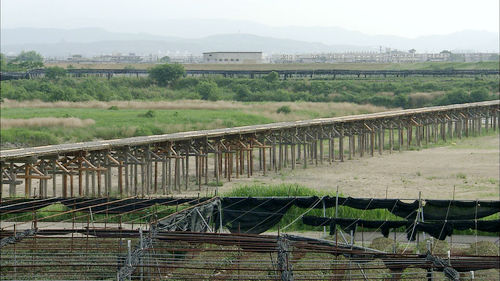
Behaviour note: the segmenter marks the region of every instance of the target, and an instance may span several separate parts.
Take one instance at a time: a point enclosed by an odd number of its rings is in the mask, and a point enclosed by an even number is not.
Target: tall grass
[[[72,117],[67,118],[43,117],[34,117],[36,118],[21,119],[23,118],[16,119],[12,119],[0,118],[0,126],[4,129],[24,127],[55,127],[74,128],[85,127],[96,124],[93,119],[83,119]]]

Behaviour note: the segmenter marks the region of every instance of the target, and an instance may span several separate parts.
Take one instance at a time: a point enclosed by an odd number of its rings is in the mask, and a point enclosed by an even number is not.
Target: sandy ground
[[[305,169],[299,168],[293,171],[288,169],[278,173],[270,173],[267,177],[259,176],[248,179],[240,179],[225,184],[219,190],[223,192],[236,186],[259,183],[268,184],[295,183],[319,190],[334,193],[338,187],[340,192],[345,196],[381,198],[386,197],[386,192],[388,198],[417,198],[422,191],[422,198],[451,199],[455,190],[455,199],[482,199],[499,200],[499,140],[498,135],[458,140],[450,146],[432,148],[413,151],[394,152],[390,154],[386,151],[381,155],[358,157],[352,160],[347,160],[343,163],[336,162],[331,165],[327,164],[318,167]]]

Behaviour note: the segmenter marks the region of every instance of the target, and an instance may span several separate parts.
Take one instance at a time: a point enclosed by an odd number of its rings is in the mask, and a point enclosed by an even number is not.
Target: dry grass
[[[303,102],[275,102],[247,103],[231,101],[219,101],[187,100],[165,101],[113,101],[107,102],[99,101],[77,102],[67,102],[63,101],[53,102],[44,102],[39,100],[25,101],[18,101],[5,99],[1,104],[1,108],[88,108],[107,109],[113,106],[119,109],[141,109],[164,110],[180,110],[184,109],[197,110],[240,110],[246,113],[260,115],[278,122],[281,121],[292,121],[315,118],[340,116],[387,111],[386,107],[370,105],[362,105],[351,103],[325,103]],[[285,105],[291,107],[291,113],[287,114],[280,114],[276,112],[278,108]]]
[[[158,110],[163,109],[167,110],[172,109],[172,110],[179,109],[211,109],[215,110],[234,109],[242,109],[245,107],[242,103],[226,101],[218,101],[214,102],[197,100],[156,101],[112,101],[108,102],[98,101],[74,102],[61,101],[55,102],[44,102],[39,100],[23,101],[18,101],[5,99],[2,103],[0,107],[13,108],[88,108],[107,109],[114,105],[120,109],[156,109]]]
[[[0,118],[0,125],[2,129],[16,128],[25,127],[55,127],[74,128],[85,127],[90,126],[95,124],[95,121],[93,119],[89,119],[69,118],[43,117],[37,117],[39,118],[21,119],[8,119]]]

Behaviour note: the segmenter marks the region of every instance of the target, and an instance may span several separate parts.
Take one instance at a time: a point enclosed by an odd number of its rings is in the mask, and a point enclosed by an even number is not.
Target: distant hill
[[[2,31],[2,52],[9,53],[17,53],[23,50],[35,50],[46,56],[65,56],[73,54],[81,54],[87,56],[91,56],[115,52],[127,53],[132,52],[139,54],[162,53],[185,53],[200,54],[207,51],[262,51],[266,53],[297,53],[320,52],[365,51],[376,50],[370,47],[343,45],[331,45],[287,39],[283,39],[245,34],[224,34],[195,39],[186,39],[171,37],[166,37],[144,34],[134,34],[114,33],[99,29],[81,29],[57,31],[53,29],[17,29],[15,33],[11,30]]]
[[[495,52],[499,52],[499,37],[497,33],[482,31],[463,31],[445,35],[434,35],[418,37],[413,39],[387,35],[369,35],[337,27],[274,27],[243,21],[215,20],[168,20],[151,31],[162,35],[155,35],[147,33],[124,33],[112,32],[99,28],[62,29],[50,28],[18,28],[1,30],[1,47],[3,53],[17,53],[23,50],[35,50],[46,56],[64,56],[72,54],[91,56],[116,52],[126,53],[133,52],[139,54],[159,53],[163,54],[190,53],[198,55],[206,51],[262,51],[266,53],[307,53],[361,51],[378,51],[380,46],[404,50],[415,49],[419,52],[438,52],[442,50]],[[207,36],[199,36],[203,34],[212,34]]]

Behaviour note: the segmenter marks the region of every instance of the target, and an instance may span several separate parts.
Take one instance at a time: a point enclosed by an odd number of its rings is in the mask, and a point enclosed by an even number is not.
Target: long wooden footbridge
[[[25,148],[0,151],[0,162],[2,178],[0,189],[2,197],[24,196],[29,197],[75,197],[130,196],[146,196],[164,194],[176,194],[210,185],[217,185],[223,180],[228,181],[240,177],[250,177],[256,173],[263,174],[287,168],[306,167],[323,163],[342,162],[355,156],[371,155],[398,150],[451,138],[460,138],[478,134],[484,131],[497,130],[499,122],[499,100],[483,102],[393,111],[369,114],[249,126],[138,137]]]

